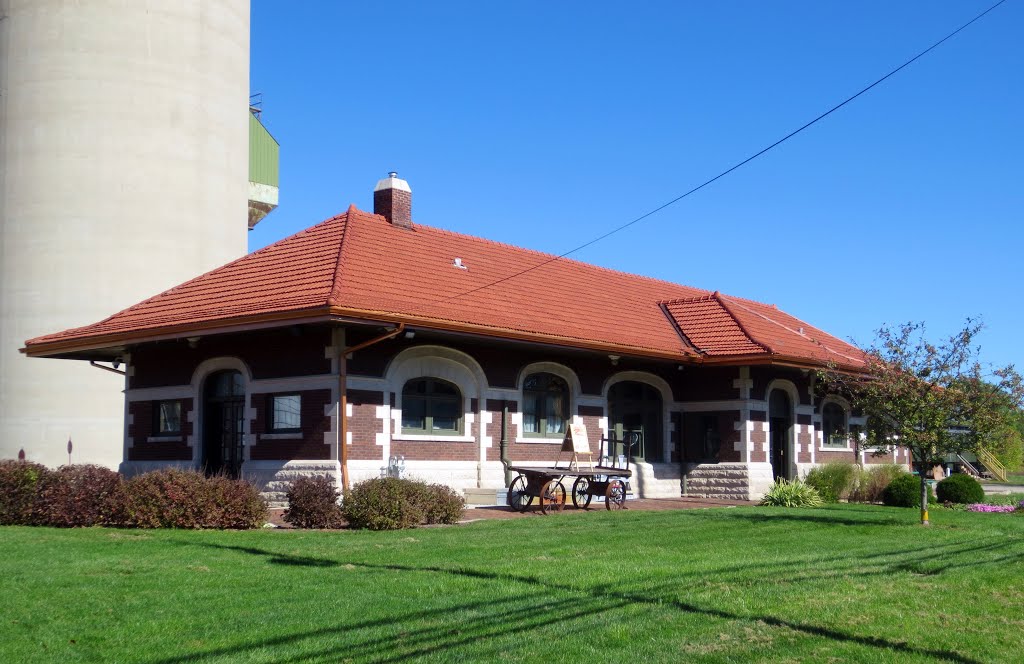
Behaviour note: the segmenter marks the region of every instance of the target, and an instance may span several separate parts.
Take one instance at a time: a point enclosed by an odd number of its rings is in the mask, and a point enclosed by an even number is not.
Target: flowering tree
[[[928,525],[926,471],[942,462],[947,454],[977,450],[984,440],[1005,424],[1007,407],[1020,408],[1024,398],[1021,376],[1010,366],[985,372],[979,360],[975,339],[982,326],[976,320],[968,319],[963,330],[936,345],[926,340],[924,324],[907,322],[896,329],[885,326],[878,330],[875,343],[865,350],[866,369],[861,375],[842,372],[833,366],[818,373],[821,383],[828,391],[843,393],[868,417],[868,444],[883,453],[885,448],[897,444],[909,450],[921,476],[921,522]]]

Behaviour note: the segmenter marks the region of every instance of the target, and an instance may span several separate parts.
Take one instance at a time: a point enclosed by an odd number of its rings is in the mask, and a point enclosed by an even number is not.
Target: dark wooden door
[[[788,395],[781,390],[775,389],[769,396],[769,461],[772,465],[774,480],[791,479],[790,434],[792,423],[792,409]]]
[[[213,373],[208,379],[204,390],[203,469],[208,474],[222,474],[232,478],[239,478],[244,450],[244,388],[240,373],[233,371]]]

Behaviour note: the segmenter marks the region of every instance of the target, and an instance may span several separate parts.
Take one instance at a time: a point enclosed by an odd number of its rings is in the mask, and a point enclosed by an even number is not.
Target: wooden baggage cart
[[[606,510],[624,509],[631,471],[629,467],[629,455],[632,445],[627,439],[621,446],[625,455],[612,455],[619,447],[619,442],[613,439],[606,439],[608,454],[604,454],[597,465],[581,466],[578,457],[580,448],[578,444],[567,467],[559,467],[557,459],[554,467],[522,466],[509,466],[510,470],[519,473],[508,488],[508,504],[514,511],[523,512],[537,499],[540,510],[543,514],[561,510],[565,507],[567,490],[562,481],[569,477],[575,478],[571,488],[572,503],[576,508],[587,509],[594,497],[604,498]],[[620,457],[624,460],[622,464],[615,464]],[[564,444],[562,452],[571,450]],[[581,434],[585,437],[585,428]],[[571,436],[567,433],[566,440]]]

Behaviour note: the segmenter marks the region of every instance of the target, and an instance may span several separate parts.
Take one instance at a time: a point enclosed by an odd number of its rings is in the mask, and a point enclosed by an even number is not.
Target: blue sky
[[[351,203],[369,211],[375,182],[393,169],[412,184],[414,221],[559,254],[668,201],[779,138],[864,87],[995,2],[520,2],[283,3],[253,0],[251,90],[263,93],[264,122],[281,144],[281,205],[248,236],[255,250],[344,210]],[[958,330],[966,316],[981,316],[987,327],[980,340],[985,362],[1024,365],[1021,254],[1024,243],[1024,1],[1011,0],[943,46],[812,128],[713,185],[646,220],[573,256],[579,260],[771,303],[842,338],[867,345],[884,322],[924,321],[935,339]]]

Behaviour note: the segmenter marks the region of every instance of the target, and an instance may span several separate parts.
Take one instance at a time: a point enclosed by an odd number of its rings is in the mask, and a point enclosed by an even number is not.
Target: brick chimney
[[[374,213],[383,216],[392,224],[399,227],[412,229],[411,208],[411,190],[407,181],[398,178],[396,172],[390,172],[388,177],[380,180],[376,185],[374,191]]]

